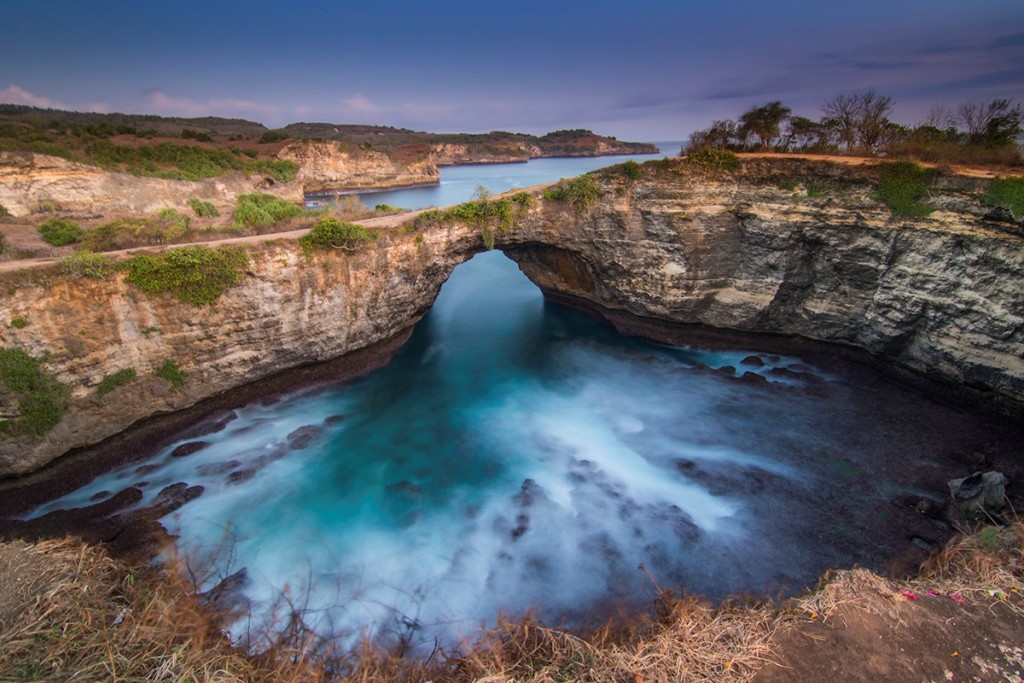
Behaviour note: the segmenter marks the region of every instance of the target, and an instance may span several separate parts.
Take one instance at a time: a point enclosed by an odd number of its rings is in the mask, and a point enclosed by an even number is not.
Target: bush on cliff
[[[190,207],[197,217],[217,217],[220,215],[218,210],[211,202],[200,200],[196,198],[193,198],[188,201]]]
[[[598,199],[601,195],[601,188],[591,175],[584,175],[569,180],[561,179],[556,186],[544,190],[544,199],[551,201],[566,201],[572,204],[574,208],[581,211]]]
[[[239,195],[233,217],[233,227],[240,229],[269,225],[284,220],[304,215],[308,212],[303,207],[280,199],[270,194]]]
[[[936,170],[921,167],[912,162],[898,162],[882,166],[877,193],[880,200],[888,206],[895,215],[906,217],[922,217],[928,215],[933,210],[920,201],[927,196],[929,187],[936,175]]]
[[[17,400],[19,418],[0,420],[0,435],[13,437],[26,435],[41,436],[54,427],[60,420],[67,408],[67,389],[57,380],[41,369],[39,362],[20,349],[3,347],[0,351],[0,382],[6,391]]]
[[[103,395],[108,393],[119,387],[127,384],[136,379],[137,375],[136,370],[132,367],[126,367],[110,375],[105,375],[97,387],[97,393]]]
[[[71,277],[87,277],[101,279],[107,276],[112,270],[110,257],[87,250],[82,250],[61,259],[57,264],[61,274]]]
[[[1009,210],[1016,221],[1024,220],[1024,178],[1020,177],[1014,178],[997,178],[992,180],[984,198],[985,203],[991,206],[1003,207]]]
[[[336,218],[328,216],[323,218],[305,235],[299,238],[299,242],[304,251],[308,254],[315,250],[323,250],[338,249],[346,251],[353,251],[374,239],[376,234],[358,225],[341,221]]]
[[[55,247],[59,247],[77,243],[82,239],[83,231],[77,223],[67,220],[52,218],[41,223],[37,226],[37,230],[45,241]]]
[[[82,243],[87,249],[98,252],[119,250],[144,245],[156,245],[167,244],[179,241],[189,235],[189,217],[169,209],[164,209],[155,217],[128,217],[114,220],[87,231],[83,234]]]
[[[213,249],[203,246],[189,246],[153,255],[142,255],[125,262],[122,267],[128,271],[126,281],[149,293],[169,293],[182,302],[198,306],[211,303],[221,296],[225,289],[241,280],[249,261],[247,252],[238,248],[225,248]]]

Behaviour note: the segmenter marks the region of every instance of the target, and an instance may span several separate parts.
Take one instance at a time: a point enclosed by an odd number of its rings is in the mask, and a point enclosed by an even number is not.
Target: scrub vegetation
[[[282,200],[270,194],[239,195],[234,212],[232,225],[236,230],[270,225],[284,220],[309,214],[305,208],[296,204]]]
[[[935,170],[921,167],[911,162],[898,162],[884,165],[881,169],[877,193],[879,198],[890,208],[894,215],[905,217],[922,217],[928,215],[933,210],[921,201],[927,197],[928,189],[937,174]]]
[[[166,380],[176,389],[181,389],[186,384],[186,375],[180,368],[177,362],[172,359],[168,359],[155,373],[156,376]]]
[[[213,249],[200,245],[172,249],[156,255],[147,254],[135,257],[117,266],[127,271],[126,281],[150,294],[169,293],[181,302],[199,306],[211,303],[220,297],[225,290],[241,280],[249,261],[247,252],[239,248],[223,248]]]
[[[1024,220],[1024,178],[1020,177],[1013,178],[996,178],[990,184],[984,197],[985,204],[1005,208],[1009,210],[1015,220],[1020,221]]]
[[[59,247],[77,243],[82,240],[83,232],[80,226],[73,221],[55,218],[51,218],[44,221],[37,226],[37,230],[43,239],[52,246]]]
[[[570,179],[562,179],[556,185],[545,190],[543,195],[546,200],[560,202],[568,202],[578,211],[582,211],[598,199],[601,195],[601,188],[591,175],[587,174]]]
[[[478,187],[476,199],[442,210],[425,211],[416,218],[414,225],[417,230],[444,223],[455,222],[477,227],[481,230],[481,237],[485,247],[489,250],[494,248],[496,239],[495,230],[499,232],[514,228],[516,219],[533,205],[533,197],[523,191],[507,197],[492,200],[486,188]]]
[[[1021,610],[1024,523],[1015,522],[1004,528],[988,527],[951,541],[921,576],[907,581],[887,580],[864,569],[833,572],[816,590],[778,606],[768,601],[727,601],[717,608],[699,599],[658,591],[651,615],[620,619],[583,635],[544,626],[529,618],[505,620],[457,653],[439,648],[421,660],[404,653],[402,643],[389,651],[367,641],[347,652],[331,646],[328,635],[311,632],[300,609],[286,610],[280,631],[248,634],[249,642],[265,643],[258,655],[232,645],[221,629],[241,615],[218,610],[195,595],[206,572],[175,559],[162,566],[128,563],[75,539],[0,544],[0,559],[19,580],[7,584],[13,606],[0,647],[0,669],[20,680],[186,680],[201,683],[226,680],[265,682],[357,682],[386,681],[466,683],[473,681],[513,681],[537,683],[556,681],[748,681],[772,659],[798,671],[802,662],[789,660],[781,632],[838,619],[867,615],[880,633],[894,633],[911,648],[916,629],[925,629],[929,640],[945,637],[922,622],[906,623],[898,606],[925,595],[953,596],[967,615],[972,604],[990,620],[1009,610],[991,611],[997,602],[1012,610]],[[857,667],[864,654],[859,649],[831,661],[830,667]],[[957,641],[938,645],[946,663],[971,635],[958,634]]]
[[[97,393],[101,395],[107,394],[117,388],[125,385],[136,379],[137,375],[136,370],[132,367],[128,367],[117,371],[110,375],[106,375],[97,386]]]
[[[350,252],[358,249],[376,238],[378,234],[361,226],[339,220],[331,216],[325,216],[319,220],[309,233],[299,238],[299,242],[304,251],[308,255],[317,250],[340,250]]]
[[[0,419],[0,435],[9,437],[26,436],[42,436],[55,426],[60,420],[67,408],[67,389],[57,380],[42,370],[40,362],[28,355],[25,351],[15,348],[1,348],[0,353],[0,383],[17,404],[18,417]]]
[[[217,208],[210,202],[193,198],[189,200],[189,206],[197,217],[219,217],[220,214]]]
[[[869,89],[835,94],[820,106],[821,117],[817,120],[796,114],[779,100],[750,108],[736,119],[714,121],[711,127],[691,133],[688,148],[690,154],[708,148],[744,152],[793,152],[883,157],[936,163],[1018,165],[1024,164],[1019,141],[1024,113],[1020,104],[1001,98],[986,101],[964,102],[952,107],[940,104],[934,107],[924,121],[912,126],[899,124],[889,119],[895,103],[894,98]]]

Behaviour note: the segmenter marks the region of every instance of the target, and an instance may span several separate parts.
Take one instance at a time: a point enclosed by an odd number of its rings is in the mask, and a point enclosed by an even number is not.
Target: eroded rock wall
[[[341,143],[329,142],[298,142],[290,144],[281,150],[278,155],[280,159],[293,161],[300,166],[295,180],[301,184],[306,193],[353,188],[378,188],[440,183],[440,175],[435,162],[428,157],[407,163],[400,162],[382,152],[360,149]]]

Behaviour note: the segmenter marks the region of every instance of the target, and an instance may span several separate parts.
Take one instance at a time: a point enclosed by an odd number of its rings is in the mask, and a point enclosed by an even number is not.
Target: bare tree
[[[821,107],[824,115],[823,124],[834,130],[842,147],[848,152],[857,149],[873,154],[886,141],[892,130],[888,116],[891,112],[894,102],[892,97],[880,95],[873,90],[845,92],[836,95]]]
[[[1021,107],[1006,99],[996,99],[989,102],[969,102],[959,105],[956,112],[956,120],[967,135],[968,141],[973,144],[983,144],[994,147],[1013,142],[1021,134],[1022,112]]]

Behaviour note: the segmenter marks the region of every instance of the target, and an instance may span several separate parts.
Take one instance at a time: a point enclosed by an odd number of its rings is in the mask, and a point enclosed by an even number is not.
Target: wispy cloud
[[[201,100],[173,97],[160,90],[152,90],[146,98],[146,106],[148,110],[161,115],[186,117],[221,116],[255,118],[262,120],[279,120],[281,113],[280,107],[243,99],[231,98]]]
[[[22,105],[45,108],[106,113],[110,111],[110,106],[102,102],[94,102],[82,104],[69,104],[47,97],[35,94],[13,83],[0,90],[0,103]]]

